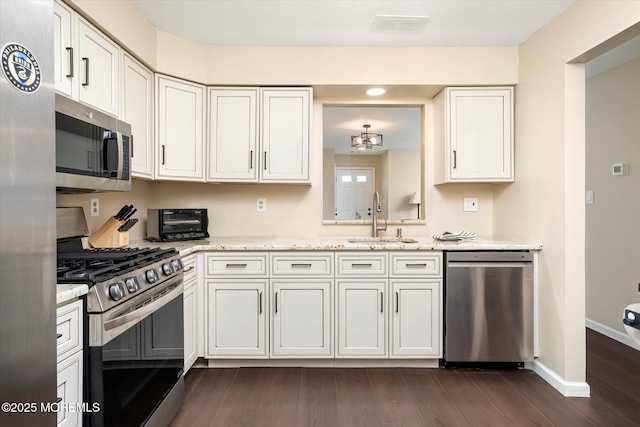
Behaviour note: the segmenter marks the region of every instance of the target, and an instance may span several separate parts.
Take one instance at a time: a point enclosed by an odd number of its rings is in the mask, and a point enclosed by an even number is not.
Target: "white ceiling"
[[[574,0],[398,0],[392,1],[364,0],[132,0],[158,29],[207,45],[242,46],[514,46],[518,45],[568,7]],[[413,16],[429,16],[429,21],[420,32],[392,32],[372,31],[371,27],[376,15]]]
[[[367,0],[133,0],[133,2],[158,29],[207,45],[240,46],[517,46],[567,8],[574,0],[403,0],[389,1]],[[342,107],[324,110],[323,118],[324,144],[333,146],[340,152],[349,152],[350,136],[363,131],[362,124],[371,124],[371,132],[384,134],[384,150],[399,144],[420,144],[420,109],[371,107],[351,108]],[[383,32],[371,27],[377,15],[410,16],[430,17],[425,26],[418,32]],[[441,88],[436,86],[387,87],[388,93],[379,98],[378,104],[387,99],[432,98]],[[343,99],[363,99],[364,86],[326,86],[314,88],[314,97],[339,101]],[[366,150],[369,155],[375,150]]]

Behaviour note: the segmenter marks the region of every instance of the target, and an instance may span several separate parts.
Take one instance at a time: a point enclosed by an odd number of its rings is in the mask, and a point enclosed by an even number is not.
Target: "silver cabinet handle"
[[[457,153],[455,149],[453,152],[453,168],[454,170],[457,166]]]
[[[247,264],[245,263],[227,263],[226,266],[226,268],[246,268],[247,266]]]
[[[89,58],[85,57],[83,57],[82,60],[85,64],[85,81],[81,84],[84,86],[88,86],[89,84]]]
[[[261,315],[263,311],[262,302],[262,297],[263,293],[261,291],[259,294],[259,312]]]
[[[254,167],[254,163],[253,156],[254,153],[252,149],[250,152],[250,157],[249,168],[251,171]]]
[[[267,170],[267,151],[265,151],[264,154],[264,170]]]
[[[66,49],[69,53],[69,74],[66,75],[67,78],[73,78],[74,76],[73,56],[73,47],[66,47]]]
[[[187,273],[195,269],[195,267],[190,267],[189,269],[185,270],[184,269],[184,273]]]
[[[312,266],[312,264],[310,263],[292,263],[291,266],[293,268],[311,268]]]
[[[397,292],[395,292],[396,302],[396,308],[395,312],[398,313],[399,311],[399,293]]]
[[[62,334],[57,334],[56,339],[58,339],[62,337],[64,335]]]
[[[351,264],[352,268],[372,268],[372,263],[353,263]]]
[[[408,268],[426,268],[427,264],[425,263],[407,263],[404,265]]]
[[[278,294],[276,291],[275,296],[275,304],[274,302],[275,309],[275,313],[278,313]]]
[[[165,165],[165,147],[164,143],[161,147],[161,152],[162,156],[161,163],[163,165]]]
[[[383,313],[384,301],[384,295],[382,291],[380,293],[381,301],[380,312]]]

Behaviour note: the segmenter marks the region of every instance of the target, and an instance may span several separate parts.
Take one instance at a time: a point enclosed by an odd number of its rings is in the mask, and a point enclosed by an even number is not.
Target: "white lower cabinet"
[[[343,279],[336,279],[337,296],[336,300],[337,314],[337,344],[336,357],[355,358],[368,357],[387,357],[387,279],[371,279],[365,280]]]
[[[442,356],[442,253],[434,251],[359,251],[345,252],[282,251],[278,252],[225,252],[205,254],[205,313],[206,359],[400,359],[433,360]]]
[[[83,324],[82,320],[83,304],[81,300],[76,301],[57,307],[56,312],[57,354],[57,397],[60,403],[82,403],[83,391]],[[57,425],[67,427],[82,425],[82,411],[65,411],[65,405],[60,405],[60,409],[57,414]]]
[[[201,312],[200,304],[201,296],[201,287],[198,280],[197,259],[197,255],[191,255],[182,259],[184,267],[184,290],[183,294],[184,308],[184,373],[186,374],[197,359],[199,355],[198,348],[202,330],[199,313]]]
[[[392,305],[391,316],[391,351],[390,356],[394,358],[437,357],[441,357],[441,301],[442,279],[391,279],[390,284]]]
[[[268,279],[236,279],[234,280],[207,280],[206,286],[208,314],[207,318],[208,338],[206,352],[206,358],[268,358],[267,335],[267,308],[266,301],[268,289]]]
[[[311,279],[307,280],[285,279],[271,280],[272,292],[272,302],[273,312],[271,334],[271,357],[275,358],[282,357],[318,358],[333,357],[332,344],[332,298],[333,280],[325,280]]]

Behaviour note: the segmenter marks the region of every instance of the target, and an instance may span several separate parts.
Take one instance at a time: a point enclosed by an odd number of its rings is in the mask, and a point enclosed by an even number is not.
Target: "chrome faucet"
[[[378,226],[377,219],[377,213],[381,212],[382,208],[381,205],[378,191],[374,191],[373,198],[373,203],[372,234],[373,237],[378,237],[378,230],[386,231],[387,227],[387,221],[384,217],[384,226]]]

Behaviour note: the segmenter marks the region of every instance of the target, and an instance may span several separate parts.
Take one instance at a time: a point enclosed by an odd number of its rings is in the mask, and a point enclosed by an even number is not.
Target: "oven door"
[[[154,414],[161,413],[167,426],[183,402],[184,330],[183,303],[183,285],[181,277],[158,290],[154,289],[150,295],[133,299],[123,307],[117,307],[103,314],[89,315],[89,347],[85,382],[86,402],[98,403],[100,410],[86,414],[85,421],[89,426],[137,426],[153,424]]]

